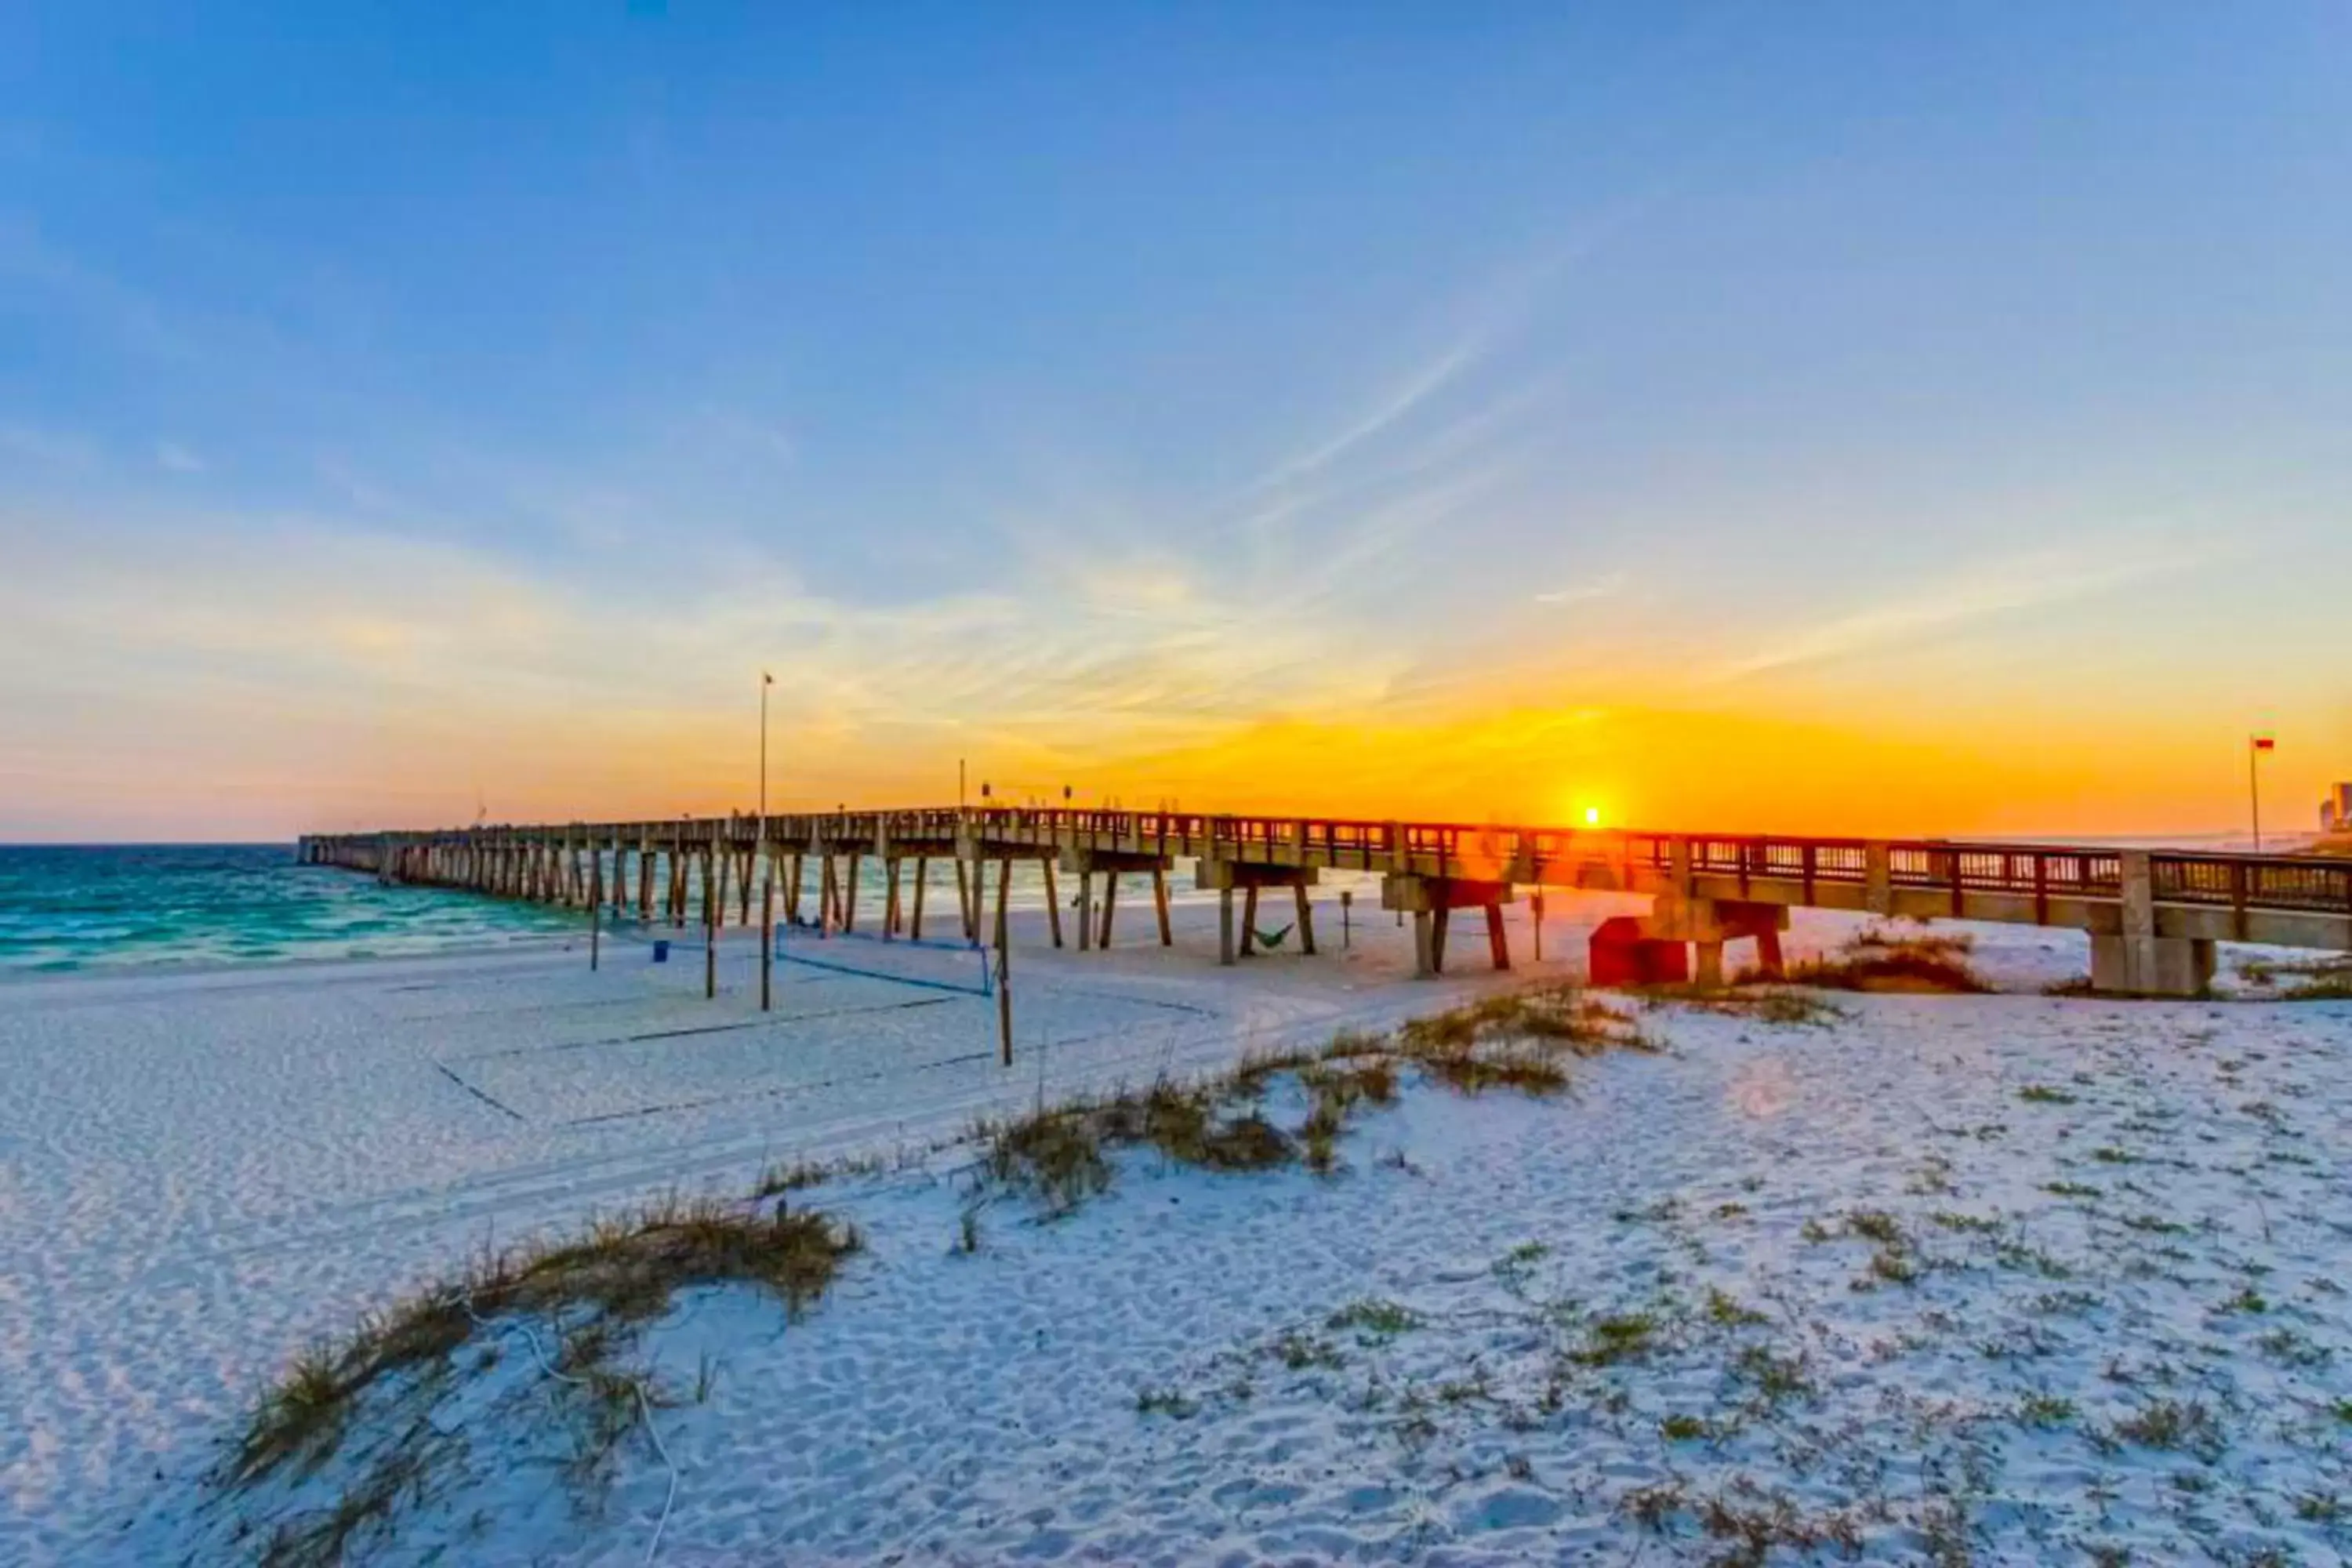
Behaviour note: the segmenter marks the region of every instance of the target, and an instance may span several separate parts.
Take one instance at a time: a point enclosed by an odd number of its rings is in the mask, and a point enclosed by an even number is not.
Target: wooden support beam
[[[1486,921],[1493,966],[1497,972],[1509,971],[1511,964],[1502,908],[1497,904],[1486,905]]]
[[[1245,889],[1240,942],[1240,957],[1254,956],[1255,941],[1255,921],[1257,916],[1258,889],[1254,883]]]
[[[861,855],[854,848],[846,858],[846,870],[843,912],[842,929],[845,933],[854,931],[859,887],[859,868]]]
[[[969,942],[977,942],[978,936],[974,913],[973,894],[970,885],[964,859],[960,854],[954,861],[958,891],[959,905],[965,938]],[[976,873],[979,863],[976,857],[973,865]]]
[[[1052,944],[1056,949],[1063,947],[1063,932],[1053,858],[1047,857],[1039,862],[1043,878]]]
[[[1234,889],[1229,886],[1219,889],[1220,932],[1220,965],[1232,966],[1236,961],[1234,896]]]
[[[1000,1060],[1002,1066],[1009,1068],[1013,1062],[1013,1024],[1009,981],[1009,928],[1007,902],[1011,866],[1010,858],[1000,863],[995,917],[996,984],[1000,1027]]]
[[[1163,947],[1173,946],[1166,875],[1162,868],[1156,867],[1150,872],[1160,939]]]
[[[719,891],[711,863],[713,858],[711,847],[706,843],[704,850],[704,872],[702,882],[705,947],[706,999],[715,998],[717,943],[719,914]]]
[[[1078,910],[1078,951],[1084,952],[1091,951],[1094,944],[1094,908],[1093,874],[1090,869],[1077,872],[1079,879]]]
[[[590,951],[592,973],[600,968],[601,948],[601,923],[603,909],[602,862],[599,857],[592,865],[588,901],[590,922]]]
[[[774,921],[774,871],[772,864],[762,883],[761,932],[761,1007],[763,1012],[772,1010],[772,973],[775,942]]]
[[[1117,871],[1105,872],[1105,884],[1101,927],[1098,946],[1107,952],[1111,944],[1118,878]]]
[[[1301,940],[1301,949],[1304,955],[1312,956],[1317,952],[1314,930],[1312,906],[1307,888],[1302,884],[1295,887],[1297,920]]]
[[[928,856],[918,855],[915,858],[914,879],[909,934],[912,940],[919,942],[922,938],[922,928],[925,897],[928,880]]]
[[[882,936],[886,942],[900,931],[901,917],[899,877],[899,857],[890,856],[885,858],[886,904]]]

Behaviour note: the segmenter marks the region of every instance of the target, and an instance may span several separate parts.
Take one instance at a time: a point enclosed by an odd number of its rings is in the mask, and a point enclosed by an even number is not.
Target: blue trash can
[[[665,939],[656,939],[652,945],[653,963],[666,963],[669,958],[670,942]]]

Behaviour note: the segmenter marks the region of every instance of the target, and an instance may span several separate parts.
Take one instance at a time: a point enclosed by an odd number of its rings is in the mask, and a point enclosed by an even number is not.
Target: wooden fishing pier
[[[616,918],[723,926],[730,901],[740,924],[768,918],[770,888],[780,891],[786,922],[920,939],[929,890],[952,874],[960,935],[982,942],[993,867],[995,941],[1003,946],[1007,890],[1015,863],[1039,868],[1053,945],[1066,943],[1057,874],[1076,879],[1076,947],[1108,947],[1122,880],[1148,880],[1160,944],[1171,943],[1167,882],[1181,859],[1193,862],[1197,887],[1219,893],[1221,963],[1249,955],[1261,894],[1291,893],[1302,950],[1317,951],[1309,891],[1326,869],[1380,873],[1382,908],[1412,916],[1418,972],[1442,973],[1454,912],[1482,914],[1491,963],[1511,963],[1500,910],[1528,889],[1647,894],[1651,913],[1606,921],[1591,939],[1595,983],[1721,982],[1727,943],[1752,941],[1760,969],[1778,971],[1792,907],[2074,928],[2091,936],[2094,988],[2115,994],[2188,996],[2210,984],[2219,941],[2352,952],[2352,862],[2333,858],[1944,841],[1706,835],[1445,823],[986,806],[306,836],[301,860],[373,874],[388,882],[446,887],[611,912]],[[858,910],[859,867],[881,866],[882,910]]]

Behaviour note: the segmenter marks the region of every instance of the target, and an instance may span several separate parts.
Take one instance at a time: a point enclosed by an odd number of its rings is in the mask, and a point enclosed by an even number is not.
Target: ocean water
[[[0,847],[0,975],[168,963],[263,963],[282,960],[402,955],[507,943],[581,931],[581,913],[436,889],[381,887],[368,875],[296,864],[293,846]]]
[[[420,886],[381,887],[371,875],[296,863],[293,846],[0,847],[0,981],[11,975],[163,964],[210,964],[411,955],[585,933],[585,912]],[[958,916],[952,868],[933,861],[927,906],[927,936],[953,940]],[[875,930],[886,906],[885,870],[866,856],[856,878],[860,930]],[[1016,862],[1007,901],[1013,910],[1037,910],[1046,901],[1044,882],[1034,864]],[[1149,890],[1139,877],[1129,877],[1121,894],[1122,921],[1128,933],[1145,930],[1151,918]],[[1377,904],[1377,877],[1329,872],[1325,889],[1355,886],[1360,907]],[[801,910],[813,918],[817,903],[817,864],[813,858],[803,865]],[[1187,864],[1170,879],[1171,900],[1181,903],[1214,897],[1193,891]],[[1059,888],[1067,940],[1075,944],[1075,883],[1065,878]],[[688,863],[689,909],[700,909],[698,866]],[[730,887],[726,917],[731,927],[742,905]],[[1267,924],[1288,920],[1286,900],[1277,900]],[[901,889],[911,909],[912,872],[908,867]],[[667,879],[667,856],[658,858],[656,888]]]

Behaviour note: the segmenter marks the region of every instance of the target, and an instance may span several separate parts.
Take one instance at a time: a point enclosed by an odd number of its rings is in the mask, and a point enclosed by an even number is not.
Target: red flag
[[[2266,752],[2273,751],[2275,747],[2274,738],[2267,735],[2254,736],[2252,742],[2254,751]]]

